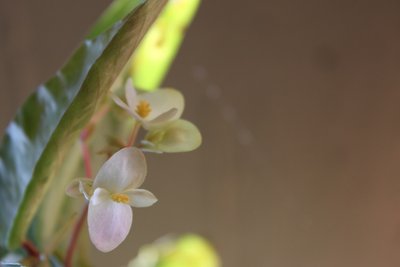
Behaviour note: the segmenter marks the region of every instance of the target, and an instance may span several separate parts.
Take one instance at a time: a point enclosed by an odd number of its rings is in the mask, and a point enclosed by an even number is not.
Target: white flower
[[[137,94],[135,89],[133,87],[131,78],[126,82],[125,92],[125,96],[127,103],[124,102],[119,98],[113,95],[114,102],[130,114],[138,121],[142,124],[145,129],[148,129],[161,126],[176,119],[180,118],[184,108],[184,99],[182,95],[179,91],[172,89],[162,89],[152,92]]]
[[[145,151],[162,153],[161,152],[175,153],[173,152],[186,152],[191,151],[199,147],[202,141],[201,135],[198,129],[195,125],[190,122],[185,120],[180,119],[175,121],[171,122],[160,128],[150,130],[142,141],[143,149]]]
[[[102,166],[94,180],[92,186],[90,186],[91,181],[85,179],[75,180],[67,190],[68,195],[75,196],[78,189],[89,200],[88,223],[90,239],[97,249],[103,252],[108,252],[114,249],[123,242],[130,230],[132,223],[132,211],[131,207],[147,207],[153,205],[157,200],[155,196],[149,191],[142,189],[138,189],[144,182],[147,170],[146,163],[143,153],[139,149],[132,147],[122,149],[116,153]]]

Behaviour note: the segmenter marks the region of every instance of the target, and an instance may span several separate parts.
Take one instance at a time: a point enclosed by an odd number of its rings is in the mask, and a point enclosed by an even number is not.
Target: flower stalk
[[[86,219],[88,211],[88,204],[85,204],[85,205],[79,218],[74,228],[69,246],[68,247],[65,259],[65,266],[67,267],[71,267],[72,265],[73,256],[75,251],[78,239],[83,225]]]
[[[22,243],[22,247],[25,249],[29,256],[30,256],[36,259],[40,259],[40,253],[38,249],[36,247],[31,241],[27,240],[26,240]]]
[[[135,125],[134,126],[131,134],[128,141],[127,147],[129,147],[133,146],[137,138],[138,133],[140,129],[141,125],[139,122],[135,122]]]
[[[86,202],[80,216],[74,227],[69,245],[67,251],[65,259],[65,267],[71,267],[72,265],[73,256],[75,251],[76,245],[83,225],[86,219],[88,211],[88,205]],[[88,132],[87,127],[82,133],[80,137],[82,153],[86,177],[91,178],[92,176],[92,169],[91,164],[89,146],[88,148],[87,140],[90,134]]]

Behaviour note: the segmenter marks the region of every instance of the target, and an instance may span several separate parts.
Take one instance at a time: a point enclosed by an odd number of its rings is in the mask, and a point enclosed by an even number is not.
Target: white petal
[[[183,96],[179,91],[172,89],[161,89],[156,91],[147,93],[141,94],[137,96],[138,101],[143,100],[149,103],[152,110],[146,119],[146,121],[150,121],[156,118],[162,114],[174,108],[177,110],[176,113],[170,120],[174,120],[178,119],[181,115],[183,111],[184,107],[184,100]]]
[[[99,171],[94,181],[93,188],[101,187],[106,189],[112,193],[119,193],[129,189],[136,188],[140,186],[144,181],[147,172],[147,168],[145,158],[143,154],[139,149],[132,147],[124,148],[115,153],[108,161],[106,161]]]
[[[158,201],[154,194],[149,191],[142,189],[135,189],[133,190],[125,191],[124,194],[128,195],[130,200],[129,204],[134,207],[148,207],[152,205]]]
[[[83,194],[87,200],[89,195],[90,196],[92,192],[92,189],[93,179],[85,178],[78,178],[71,181],[66,190],[66,193],[68,196],[77,198],[78,197],[82,197]]]
[[[163,128],[149,131],[145,138],[148,142],[143,143],[144,149],[157,150],[170,153],[179,152],[184,152],[191,151],[199,147],[202,141],[202,138],[200,133],[196,126],[190,122],[185,120],[176,120],[164,126]],[[153,146],[147,146],[150,142]]]
[[[115,103],[123,109],[131,113],[132,112],[129,106],[118,97],[115,95],[111,95],[112,98]]]
[[[95,190],[94,194],[89,203],[88,217],[89,235],[92,242],[99,251],[108,252],[114,249],[123,242],[130,230],[132,223],[132,212],[131,207],[127,204],[118,203],[111,200],[110,197],[105,197],[104,192],[105,191],[99,192],[100,188]]]
[[[125,90],[125,94],[126,100],[128,104],[129,107],[133,110],[134,110],[137,102],[137,96],[136,91],[134,88],[133,83],[131,78],[129,78],[126,83]]]
[[[130,115],[134,117],[134,119],[139,120],[137,121],[142,121],[142,118],[138,115],[134,109],[135,108],[131,108],[119,98],[117,96],[113,95],[112,94],[112,98],[115,103],[130,114]]]
[[[101,203],[106,201],[111,200],[111,196],[110,192],[103,188],[96,188],[96,189],[93,194],[91,198],[90,199],[90,203],[93,205],[97,205]]]
[[[161,127],[172,120],[174,120],[178,111],[176,108],[173,108],[163,113],[157,117],[150,121],[144,121],[143,123],[143,127],[148,130],[150,129],[159,128]]]

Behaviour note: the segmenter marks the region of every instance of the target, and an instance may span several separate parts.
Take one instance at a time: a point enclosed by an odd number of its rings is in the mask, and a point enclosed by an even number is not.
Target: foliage
[[[106,95],[109,89],[127,62],[146,31],[158,14],[165,1],[153,0],[148,0],[132,12],[121,22],[116,23],[114,27],[92,40],[87,40],[74,54],[68,62],[56,75],[43,85],[39,86],[37,92],[32,95],[18,112],[17,116],[8,127],[0,149],[0,200],[3,204],[0,214],[0,239],[2,246],[16,249],[25,237],[29,225],[54,176],[55,170],[60,166],[68,148],[77,137],[80,131],[89,121],[99,103]]]
[[[199,4],[199,0],[171,0],[151,30],[144,36],[168,0],[115,0],[93,27],[87,38],[61,70],[31,95],[8,127],[0,148],[0,200],[3,204],[0,214],[0,266],[42,265],[47,266],[73,266],[91,266],[88,257],[88,235],[82,227],[88,215],[89,236],[92,242],[100,251],[107,252],[113,250],[125,239],[131,227],[132,219],[131,207],[147,207],[158,201],[153,194],[146,190],[138,188],[146,177],[147,168],[144,152],[171,153],[192,151],[201,144],[201,134],[194,124],[180,118],[184,108],[184,98],[180,92],[172,88],[155,90],[161,83],[174,57],[183,38],[184,29],[189,25]],[[206,241],[197,236],[187,235],[170,243],[169,251],[160,250],[162,258],[157,267],[181,266],[217,267],[220,261]],[[74,197],[84,196],[86,203],[72,201],[64,195],[66,187],[67,194]],[[148,132],[137,146],[135,142],[141,129]],[[134,90],[131,79],[132,74],[134,83],[142,89],[155,92],[142,93]],[[84,165],[85,178],[72,179],[82,172],[82,161]],[[127,116],[111,102],[110,89],[112,98],[129,116]],[[116,96],[125,87],[125,101]],[[92,165],[100,169],[93,181]],[[165,41],[160,51],[159,38]],[[78,209],[83,210],[79,217],[75,214]],[[77,246],[80,252],[73,258]],[[125,142],[129,129],[133,129]]]

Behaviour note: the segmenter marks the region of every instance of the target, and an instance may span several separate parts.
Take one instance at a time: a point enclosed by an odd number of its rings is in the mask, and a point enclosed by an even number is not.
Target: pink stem
[[[65,260],[65,267],[71,267],[72,265],[73,256],[76,246],[81,230],[86,218],[88,211],[88,206],[86,203],[85,206],[74,228],[70,243],[67,252]]]
[[[22,247],[26,250],[29,255],[37,259],[41,258],[40,257],[40,253],[33,243],[31,241],[27,240],[26,240],[22,243]]]
[[[75,225],[69,245],[67,251],[65,259],[65,267],[71,267],[74,253],[80,233],[83,225],[87,216],[88,210],[88,204],[85,204],[82,212],[78,220]],[[86,141],[89,135],[85,129],[81,135],[81,144],[84,164],[86,176],[88,178],[92,178],[92,171],[89,148]]]
[[[139,131],[141,126],[140,123],[137,122],[134,127],[128,141],[127,147],[129,147],[133,146],[135,142]]]
[[[88,137],[88,135],[86,131],[84,130],[81,135],[81,144],[83,160],[84,162],[85,174],[87,178],[92,178],[92,174],[91,159],[89,148],[87,144],[86,140]]]

